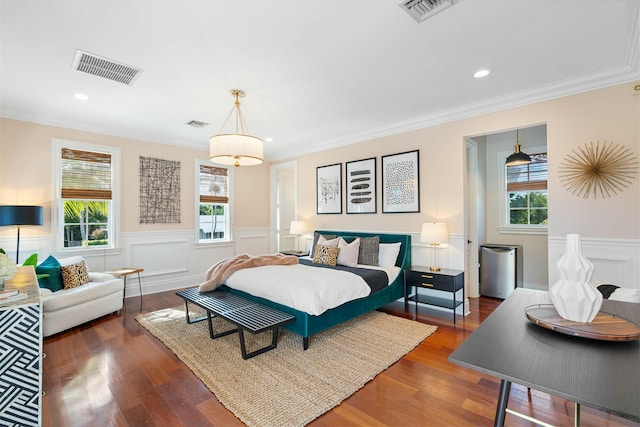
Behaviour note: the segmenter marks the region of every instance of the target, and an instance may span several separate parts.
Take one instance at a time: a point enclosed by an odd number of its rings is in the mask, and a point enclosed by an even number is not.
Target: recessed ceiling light
[[[85,101],[89,99],[87,95],[81,93],[78,93],[74,94],[74,96],[75,99]]]
[[[273,138],[269,137],[267,137],[266,139],[265,137],[265,142],[273,142]]]
[[[482,78],[487,76],[490,74],[490,70],[484,69],[480,69],[482,70],[478,70],[473,76],[476,78]]]

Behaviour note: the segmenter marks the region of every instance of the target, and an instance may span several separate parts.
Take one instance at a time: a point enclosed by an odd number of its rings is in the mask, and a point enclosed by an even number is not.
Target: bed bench
[[[188,324],[205,320],[208,322],[210,338],[213,339],[233,333],[238,332],[242,356],[245,360],[277,347],[278,332],[280,326],[295,320],[295,316],[266,306],[242,297],[225,291],[216,290],[202,293],[198,291],[198,286],[176,292],[177,295],[184,299],[186,320]],[[247,354],[244,336],[245,330],[255,334],[270,330],[272,334],[271,344],[251,352]],[[212,319],[215,315],[225,319],[236,326],[236,328],[218,333],[214,333]],[[207,314],[197,319],[191,319],[189,314],[188,302],[206,310]]]

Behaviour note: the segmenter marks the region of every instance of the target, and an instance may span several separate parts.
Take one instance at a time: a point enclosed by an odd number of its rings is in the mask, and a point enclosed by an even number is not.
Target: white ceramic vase
[[[560,278],[557,282],[550,287],[550,295],[554,306],[559,315],[564,318],[576,322],[591,322],[595,317],[601,308],[603,296],[590,281],[593,273],[593,264],[581,254],[580,234],[567,234],[566,239],[566,252],[556,263]]]

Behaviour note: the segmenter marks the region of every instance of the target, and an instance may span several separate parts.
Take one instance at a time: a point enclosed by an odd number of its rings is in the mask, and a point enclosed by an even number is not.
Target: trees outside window
[[[119,185],[119,149],[115,148],[54,139],[52,144],[55,155],[53,157],[54,193],[52,221],[59,250],[71,249],[116,248],[118,217],[117,205]]]
[[[507,205],[507,225],[548,225],[547,163],[547,153],[531,154],[532,162],[524,165],[505,166],[507,182],[506,189]]]
[[[230,199],[229,194],[230,183],[229,170],[225,167],[214,166],[208,162],[196,161],[197,178],[196,176],[198,192],[196,203],[196,207],[198,214],[197,219],[198,233],[197,238],[199,242],[218,241],[223,241],[230,240],[230,230],[231,226],[230,215]]]
[[[102,201],[80,200],[64,200],[64,247],[109,246],[109,234],[108,230],[109,220],[109,202]]]

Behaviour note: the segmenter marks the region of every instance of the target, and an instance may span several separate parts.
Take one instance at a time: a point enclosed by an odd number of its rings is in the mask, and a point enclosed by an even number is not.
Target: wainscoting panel
[[[140,243],[132,243],[129,245],[130,259],[129,265],[132,267],[139,267],[144,265],[145,271],[142,276],[163,275],[174,273],[181,273],[189,271],[188,259],[189,247],[189,242],[185,240],[182,241],[171,241]]]
[[[250,229],[234,229],[234,235],[236,254],[246,253],[250,255],[257,255],[270,253],[270,228],[252,228]]]
[[[613,284],[624,287],[640,289],[640,240],[610,239],[598,239],[581,237],[582,254],[590,260],[594,266],[592,281],[598,281]],[[549,237],[549,284],[555,283],[559,278],[556,266],[557,260],[565,253],[566,237]]]

